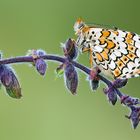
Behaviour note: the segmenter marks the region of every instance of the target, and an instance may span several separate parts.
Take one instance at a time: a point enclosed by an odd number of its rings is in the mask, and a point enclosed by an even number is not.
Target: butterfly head
[[[74,34],[79,34],[85,26],[85,24],[81,18],[77,19],[77,20],[74,25],[74,30],[76,33]]]

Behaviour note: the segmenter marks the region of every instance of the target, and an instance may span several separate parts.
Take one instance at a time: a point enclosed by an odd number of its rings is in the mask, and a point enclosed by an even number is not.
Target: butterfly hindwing
[[[137,42],[137,44],[140,44],[140,41],[138,41],[138,37],[137,37],[137,41],[132,39],[136,36],[139,36],[137,34],[129,33],[131,32],[126,32],[119,30],[118,32],[114,33],[115,31],[110,30],[108,31],[103,31],[103,33],[100,33],[101,35],[98,39],[96,35],[96,39],[94,38],[95,39],[94,44],[92,48],[96,55],[97,60],[96,61],[98,60],[98,64],[102,66],[103,68],[108,69],[111,71],[114,76],[114,78],[129,78],[138,76],[140,72],[139,70],[140,64],[139,65],[140,60],[139,56],[140,52],[140,45],[135,46],[135,42]],[[103,59],[102,60],[102,62],[100,62],[101,59],[98,59],[99,57]],[[102,31],[98,30],[99,31],[98,33]],[[99,50],[101,51],[98,51]]]

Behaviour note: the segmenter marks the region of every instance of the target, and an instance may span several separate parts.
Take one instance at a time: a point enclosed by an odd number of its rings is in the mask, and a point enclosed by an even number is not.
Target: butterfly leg
[[[101,72],[99,68],[98,67],[94,67],[93,64],[93,50],[91,48],[83,47],[82,49],[82,53],[89,52],[89,56],[91,56],[89,58],[91,71],[90,72],[90,77],[88,77],[92,80],[97,80],[98,82],[99,79],[98,74]]]
[[[98,75],[101,71],[96,65],[96,68],[93,64],[93,51],[90,47],[89,54],[90,52],[90,64],[91,70],[90,75],[90,79],[95,81],[99,81],[99,79]]]
[[[89,61],[90,59],[90,66],[92,70],[93,68],[93,52],[91,48],[89,50],[90,56]]]
[[[89,52],[89,56],[90,66],[91,70],[93,67],[93,52],[91,48],[83,47],[82,49],[82,53]]]
[[[89,52],[90,50],[90,48],[84,47],[82,49],[82,53]]]

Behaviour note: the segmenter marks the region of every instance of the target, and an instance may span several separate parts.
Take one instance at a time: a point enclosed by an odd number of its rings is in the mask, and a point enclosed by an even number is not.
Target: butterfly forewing
[[[94,61],[99,67],[104,69],[105,71],[109,71],[114,77],[115,78],[129,78],[139,76],[140,72],[140,36],[135,33],[124,31],[117,29],[108,29],[92,27],[86,27],[86,30],[82,30],[80,34],[79,35],[79,40],[78,44],[83,47],[90,47],[93,53],[93,57]]]

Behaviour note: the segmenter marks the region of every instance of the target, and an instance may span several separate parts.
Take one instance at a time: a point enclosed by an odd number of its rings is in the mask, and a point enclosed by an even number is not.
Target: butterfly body
[[[77,41],[76,41],[78,46],[81,46],[82,51],[84,52],[85,50],[89,51],[91,55],[90,59],[94,60],[92,62],[94,66],[98,66],[106,75],[111,75],[115,78],[127,78],[136,77],[140,75],[140,37],[138,34],[126,31],[124,31],[117,29],[109,29],[98,27],[92,26],[88,26],[83,22],[80,20],[76,22],[74,27],[75,27],[76,34],[78,35]]]

